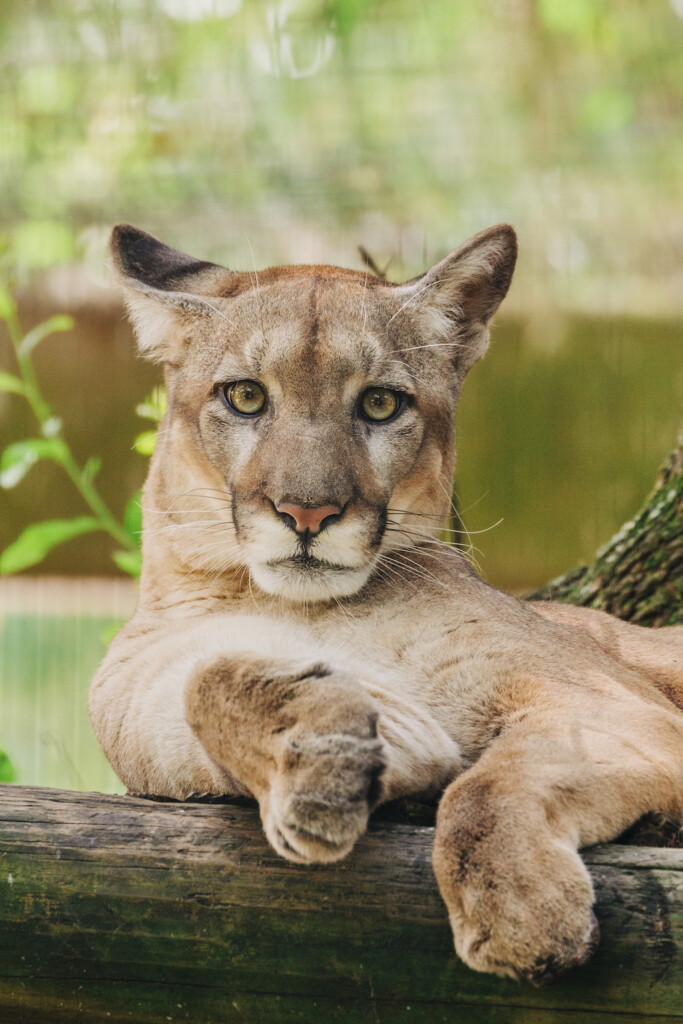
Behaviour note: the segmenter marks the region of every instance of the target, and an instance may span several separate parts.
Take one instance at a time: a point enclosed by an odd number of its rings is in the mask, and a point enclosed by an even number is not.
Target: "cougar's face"
[[[231,551],[248,569],[252,580],[266,592],[297,600],[312,601],[350,595],[360,589],[377,566],[382,551],[402,541],[398,529],[404,512],[420,510],[422,492],[429,492],[444,469],[444,452],[450,444],[453,404],[452,385],[427,366],[421,368],[432,378],[428,385],[418,373],[397,337],[391,345],[380,328],[384,312],[371,308],[373,295],[364,294],[364,284],[310,277],[272,286],[264,284],[232,300],[221,349],[215,335],[208,345],[200,345],[171,376],[170,397],[171,415],[185,435],[185,450],[194,447],[195,474],[205,459],[225,496],[225,504],[206,496],[216,515],[228,517],[232,526]],[[219,542],[213,550],[217,570],[225,553]],[[414,475],[423,475],[422,487],[415,487]]]
[[[488,320],[507,290],[516,256],[515,233],[505,225],[479,234],[420,278],[395,286],[365,273],[329,267],[285,267],[252,274],[236,273],[179,253],[138,229],[121,226],[112,234],[112,259],[124,283],[142,353],[165,363],[169,403],[147,484],[142,568],[154,544],[160,559],[217,576],[240,567],[265,592],[299,602],[336,599],[357,593],[374,573],[393,573],[386,554],[437,536],[449,503],[454,458],[453,417],[462,378],[486,349]]]

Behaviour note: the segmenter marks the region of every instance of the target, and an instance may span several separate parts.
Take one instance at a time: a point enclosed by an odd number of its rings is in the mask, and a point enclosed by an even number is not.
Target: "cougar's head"
[[[320,601],[350,595],[361,589],[388,553],[438,535],[449,506],[454,460],[454,410],[464,375],[487,348],[489,320],[509,288],[517,252],[514,230],[504,224],[478,234],[423,275],[404,284],[390,284],[371,274],[325,266],[296,266],[241,273],[186,256],[137,229],[122,224],[112,234],[113,263],[123,283],[143,354],[165,364],[169,400],[145,494],[144,558],[171,558],[178,566],[214,574],[243,569],[263,591],[297,601]]]

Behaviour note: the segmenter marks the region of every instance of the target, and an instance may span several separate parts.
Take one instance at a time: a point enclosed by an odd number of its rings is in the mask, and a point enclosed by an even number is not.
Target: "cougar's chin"
[[[249,565],[251,577],[258,586],[267,593],[300,603],[324,601],[354,595],[364,586],[371,574],[373,565],[372,561],[361,567],[355,567],[333,564],[314,558],[302,556],[295,556],[273,562]]]

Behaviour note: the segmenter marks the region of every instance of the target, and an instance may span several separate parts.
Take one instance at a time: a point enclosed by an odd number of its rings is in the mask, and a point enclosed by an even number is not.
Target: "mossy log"
[[[594,565],[576,567],[530,596],[530,600],[551,599],[604,610],[618,617],[645,626],[663,626],[683,623],[683,445],[679,442],[679,447],[669,456],[659,473],[655,487],[636,516],[624,525],[612,539],[598,551]]]
[[[605,1022],[683,1021],[683,851],[620,846],[594,847],[585,856],[597,888],[602,941],[593,961],[563,982],[542,989],[469,971],[454,955],[448,921],[431,869],[432,827],[376,821],[348,859],[332,866],[301,867],[284,862],[267,847],[255,809],[235,803],[217,805],[177,804],[4,785],[0,790],[0,1021],[11,1024],[72,1024],[79,1022],[298,1024],[403,1024],[465,1021],[469,1024],[595,1024]]]

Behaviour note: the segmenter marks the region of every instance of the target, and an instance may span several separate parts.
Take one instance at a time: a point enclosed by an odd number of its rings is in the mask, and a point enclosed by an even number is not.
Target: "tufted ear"
[[[123,287],[127,305],[137,334],[141,353],[154,361],[177,362],[181,357],[192,327],[197,325],[197,318],[208,319],[217,312],[208,297],[220,295],[232,275],[230,271],[215,264],[199,260],[167,246],[150,234],[129,225],[121,224],[114,227],[110,241],[111,264],[116,275]]]
[[[502,224],[478,233],[420,277],[399,286],[398,292],[406,308],[414,310],[421,322],[421,329],[427,343],[453,345],[453,360],[459,373],[462,377],[485,352],[488,345],[489,321],[507,293],[513,275],[517,254],[516,234],[511,226]]]

